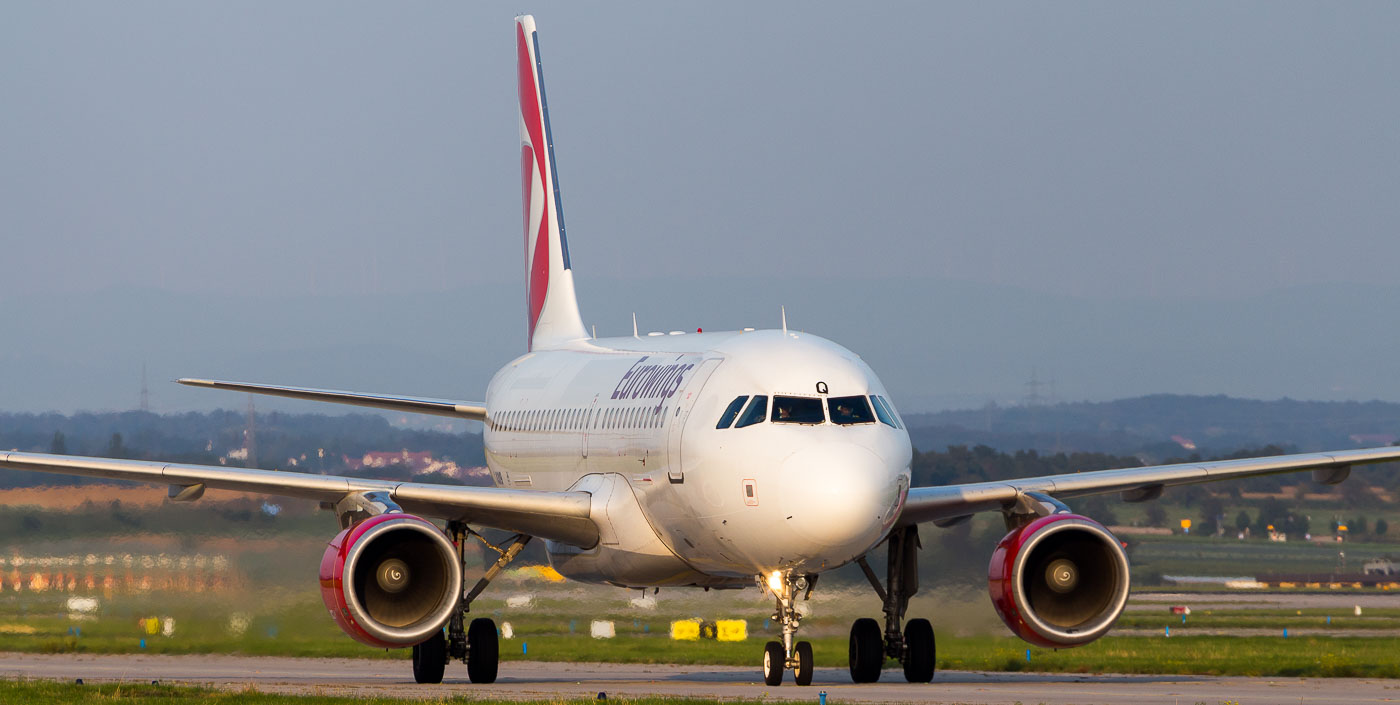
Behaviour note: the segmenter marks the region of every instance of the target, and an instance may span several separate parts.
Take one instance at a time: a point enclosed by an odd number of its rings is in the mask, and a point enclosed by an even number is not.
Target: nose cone
[[[861,446],[842,443],[828,443],[809,447],[790,456],[782,465],[782,505],[785,522],[799,538],[834,562],[844,562],[864,553],[878,540],[891,521],[901,499],[902,469],[891,467],[873,452]]]

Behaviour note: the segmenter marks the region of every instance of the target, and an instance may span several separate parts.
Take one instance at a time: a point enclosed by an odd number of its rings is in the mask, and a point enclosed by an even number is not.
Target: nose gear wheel
[[[789,669],[793,671],[795,683],[800,686],[811,685],[815,669],[811,644],[806,641],[794,641],[800,622],[800,617],[795,607],[796,595],[805,590],[805,600],[814,588],[817,576],[803,576],[790,574],[782,574],[780,587],[776,589],[764,580],[764,576],[758,576],[758,583],[774,594],[776,606],[772,619],[781,625],[783,634],[782,641],[770,641],[765,644],[763,659],[763,681],[770,686],[781,685],[784,671]]]

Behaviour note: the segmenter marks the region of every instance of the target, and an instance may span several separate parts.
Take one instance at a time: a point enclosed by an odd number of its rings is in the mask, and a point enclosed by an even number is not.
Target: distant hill
[[[987,406],[980,409],[911,414],[906,418],[914,445],[922,450],[941,450],[951,445],[984,445],[1001,450],[1074,451],[1142,455],[1155,458],[1221,454],[1244,448],[1275,444],[1302,452],[1388,445],[1400,437],[1400,404],[1385,402],[1325,402],[1284,399],[1267,401],[1215,396],[1193,396],[1160,394],[1106,402],[1086,402],[1036,406]]]
[[[1301,452],[1387,445],[1400,434],[1400,404],[1381,402],[1306,402],[1287,399],[1264,401],[1215,396],[1154,395],[1108,402],[1086,402],[1039,406],[989,406],[979,409],[905,415],[914,446],[925,453],[945,451],[949,446],[984,446],[1004,452],[1035,450],[1042,454],[1098,453],[1156,463],[1171,458],[1226,456],[1241,450],[1274,446]],[[105,413],[47,414],[0,413],[0,448],[47,452],[53,449],[56,432],[63,434],[64,451],[74,454],[241,466],[247,418],[243,412],[223,411],[158,414],[130,411]],[[401,428],[374,414],[325,415],[259,412],[255,422],[257,466],[266,468],[399,477],[402,467],[360,467],[367,453],[430,452],[435,460],[451,461],[463,468],[485,465],[481,433]],[[55,483],[55,477],[0,471],[0,487]]]
[[[224,411],[159,414],[131,411],[123,412],[63,414],[28,414],[0,413],[0,448],[17,450],[218,465],[246,466],[247,415],[243,413]],[[386,455],[403,451],[431,453],[433,459],[452,462],[463,469],[485,465],[481,433],[398,428],[383,416],[369,413],[339,415],[270,413],[257,413],[254,424],[255,467],[271,469],[381,477],[385,479],[407,479],[405,469],[392,464],[363,469],[361,460],[368,454]],[[84,483],[83,478],[0,470],[0,487]]]

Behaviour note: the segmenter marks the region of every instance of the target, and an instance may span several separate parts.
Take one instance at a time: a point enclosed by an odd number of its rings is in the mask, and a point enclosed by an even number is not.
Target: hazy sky
[[[54,357],[27,336],[37,300],[104,301],[133,289],[210,302],[246,299],[353,301],[391,294],[443,295],[443,324],[470,327],[480,306],[523,306],[513,15],[524,9],[537,17],[572,257],[582,291],[638,281],[640,300],[659,282],[684,282],[701,312],[712,279],[752,283],[752,322],[769,325],[780,302],[821,332],[843,328],[766,280],[803,277],[925,282],[930,292],[962,286],[1008,289],[1094,308],[1125,302],[1239,301],[1294,287],[1346,284],[1392,288],[1400,246],[1400,95],[1398,91],[1400,3],[923,3],[866,5],[827,3],[197,3],[11,2],[0,4],[0,314],[7,366]],[[1131,384],[1131,360],[1109,360],[1098,369],[1124,368],[1124,383],[1079,384],[1079,397],[1163,391],[1325,396],[1296,386],[1309,368],[1277,370],[1279,387],[1184,369],[1156,384]],[[1032,352],[958,380],[958,393],[1009,396],[1048,353]],[[886,329],[906,324],[911,310],[964,306],[946,300],[878,301],[859,314]],[[917,397],[952,387],[897,366],[893,379]],[[972,329],[906,332],[898,339],[917,348],[932,337],[986,335]],[[67,356],[98,370],[105,343],[99,335]],[[209,350],[216,341],[182,339],[176,326],[161,347]],[[1364,302],[1390,327],[1396,300]],[[493,290],[491,301],[452,299],[466,286]],[[44,408],[41,400],[12,395],[0,408]],[[861,341],[841,340],[876,361],[885,353]],[[1400,397],[1400,387],[1372,394],[1363,385],[1343,395]],[[257,331],[229,331],[255,353]],[[1224,328],[1193,331],[1205,340],[1229,334]],[[498,331],[516,347],[521,332]],[[476,373],[461,386],[484,389]]]

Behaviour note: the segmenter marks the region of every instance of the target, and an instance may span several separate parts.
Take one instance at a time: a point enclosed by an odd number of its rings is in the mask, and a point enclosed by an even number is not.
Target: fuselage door
[[[712,358],[702,362],[693,375],[673,397],[673,408],[670,412],[668,436],[668,476],[671,483],[680,483],[684,481],[684,470],[681,452],[683,431],[689,415],[706,381],[722,361],[722,358]]]
[[[594,423],[594,418],[598,412],[598,395],[595,395],[582,420],[581,443],[581,449],[582,457],[586,460],[589,454],[589,440]]]

